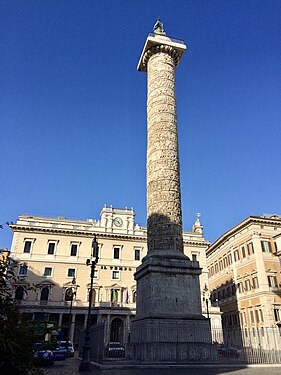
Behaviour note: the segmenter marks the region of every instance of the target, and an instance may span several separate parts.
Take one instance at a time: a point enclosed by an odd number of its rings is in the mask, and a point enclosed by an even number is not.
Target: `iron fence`
[[[213,329],[204,331],[200,329],[199,341],[195,342],[192,334],[182,332],[180,336],[175,334],[175,327],[166,326],[163,334],[163,327],[154,327],[154,341],[152,341],[152,336],[143,335],[149,339],[136,341],[131,340],[130,327],[124,326],[119,342],[125,347],[125,357],[116,356],[108,357],[105,349],[112,336],[111,327],[105,324],[92,327],[91,334],[91,360],[100,364],[125,362],[129,364],[148,363],[172,363],[183,364],[187,363],[200,364],[214,363],[221,364],[281,364],[281,330],[277,327],[268,327],[245,329],[229,329],[225,330],[217,329]],[[192,330],[196,330],[195,326]]]

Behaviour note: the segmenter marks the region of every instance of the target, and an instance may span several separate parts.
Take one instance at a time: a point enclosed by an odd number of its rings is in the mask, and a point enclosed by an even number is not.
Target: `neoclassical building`
[[[281,325],[281,217],[276,215],[266,216],[250,216],[229,230],[214,242],[207,250],[207,264],[209,272],[209,283],[212,304],[220,307],[222,314],[222,323],[224,329],[237,327],[248,330],[254,334],[256,328],[273,328]]]
[[[130,320],[135,316],[136,284],[134,277],[135,270],[140,264],[147,251],[147,230],[134,222],[135,214],[133,209],[120,209],[104,206],[101,212],[101,220],[72,220],[62,217],[53,218],[29,216],[19,216],[16,223],[10,225],[13,235],[11,254],[19,262],[18,273],[20,280],[15,290],[15,299],[20,305],[21,310],[26,317],[35,322],[40,322],[44,321],[58,331],[60,337],[69,335],[70,340],[78,343],[80,332],[85,328],[90,288],[90,268],[86,264],[86,260],[91,258],[92,241],[95,234],[99,245],[99,258],[94,277],[94,285],[92,293],[92,324],[106,322],[108,325],[107,340],[127,342],[130,325]],[[200,279],[203,313],[210,316],[213,327],[220,327],[220,316],[219,309],[208,306],[208,272],[206,260],[206,250],[210,244],[203,238],[203,228],[198,217],[190,232],[184,232],[184,252],[193,260],[198,260],[202,271]],[[28,283],[33,283],[34,289],[25,294],[23,286]]]

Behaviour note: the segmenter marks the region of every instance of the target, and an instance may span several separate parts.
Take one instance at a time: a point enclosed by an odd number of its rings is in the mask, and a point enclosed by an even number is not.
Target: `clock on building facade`
[[[117,227],[121,227],[123,225],[123,221],[120,217],[116,217],[116,219],[115,217],[113,221],[114,223]]]

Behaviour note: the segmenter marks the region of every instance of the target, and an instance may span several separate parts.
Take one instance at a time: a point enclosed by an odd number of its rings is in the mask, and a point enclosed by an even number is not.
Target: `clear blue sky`
[[[281,213],[281,170],[280,166],[281,122],[280,25],[281,1],[264,0],[194,1],[182,0],[124,1],[2,0],[0,4],[1,19],[0,26],[1,60],[0,87],[1,160],[0,167],[0,224],[15,220],[21,213],[99,219],[100,210],[105,203],[114,207],[135,207],[137,224],[146,225],[145,157],[146,153],[146,74],[137,72],[136,66],[148,32],[152,31],[156,19],[161,16],[167,35],[185,40],[188,49],[177,71],[177,89],[183,221],[185,230],[190,230],[195,219],[195,213],[200,210],[205,237],[211,241],[249,215],[261,215],[265,213]],[[0,232],[0,247],[10,247],[12,235],[6,224]]]

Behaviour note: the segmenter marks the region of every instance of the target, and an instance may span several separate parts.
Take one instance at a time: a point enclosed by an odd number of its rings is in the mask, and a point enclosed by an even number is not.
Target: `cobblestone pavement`
[[[47,368],[43,368],[45,375],[72,375],[85,374],[108,375],[281,375],[281,367],[258,367],[258,366],[247,368],[235,368],[231,367],[221,368],[208,367],[200,368],[156,368],[150,369],[146,368],[128,369],[123,368],[99,370],[93,367],[91,372],[79,373],[80,360],[75,357],[73,358],[69,358],[62,362],[57,362],[51,367]]]

